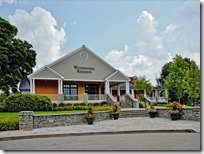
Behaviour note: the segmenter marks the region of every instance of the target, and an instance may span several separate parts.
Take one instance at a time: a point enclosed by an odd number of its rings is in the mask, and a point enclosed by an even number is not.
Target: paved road
[[[0,141],[0,149],[7,150],[200,150],[200,133],[137,133],[135,134],[125,134],[101,135],[79,136],[60,137],[52,138],[28,139],[19,140]]]

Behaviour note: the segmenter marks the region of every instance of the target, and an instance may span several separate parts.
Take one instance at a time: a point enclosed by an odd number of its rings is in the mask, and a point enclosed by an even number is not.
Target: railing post
[[[129,94],[129,81],[126,81],[126,94]]]
[[[105,82],[105,92],[106,94],[110,93],[110,89],[109,82],[107,79]]]
[[[83,93],[82,98],[84,103],[88,103],[88,94],[87,93]]]

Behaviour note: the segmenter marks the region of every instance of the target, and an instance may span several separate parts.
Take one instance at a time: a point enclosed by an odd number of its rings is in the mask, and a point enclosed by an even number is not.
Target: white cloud
[[[175,32],[175,31],[177,27],[177,25],[173,24],[171,24],[167,26],[164,33],[166,34],[170,33]]]
[[[66,38],[66,34],[64,30],[63,25],[59,30],[55,27],[57,26],[57,22],[50,12],[40,7],[35,7],[31,13],[26,12],[25,10],[21,10],[19,9],[15,11],[14,15],[10,15],[9,18],[10,22],[15,25],[18,29],[18,33],[17,37],[18,37],[23,40],[26,40],[33,45],[34,50],[36,50],[37,54],[37,64],[36,68],[42,67],[42,66],[51,62],[62,56],[61,47],[61,45],[65,42]]]
[[[138,75],[143,76],[144,74],[148,74],[148,70],[151,66],[152,68],[152,63],[150,59],[144,55],[137,55],[133,56],[131,55],[131,51],[128,47],[127,45],[123,48],[125,49],[120,51],[118,50],[111,50],[105,58],[106,61],[110,64],[124,73],[129,76],[134,76],[135,74]]]
[[[150,13],[146,11],[143,11],[140,15],[137,20],[136,29],[136,34],[137,38],[136,43],[136,47],[137,53],[146,55],[147,56],[150,58],[158,58],[163,57],[166,55],[165,50],[163,46],[163,41],[162,37],[158,35],[158,31],[159,21]]]
[[[137,20],[137,23],[139,27],[137,28],[140,28],[142,34],[150,35],[158,33],[157,32],[156,27],[158,26],[159,22],[156,20],[155,19],[151,14],[146,11],[143,11]]]
[[[6,4],[11,5],[17,3],[24,3],[28,0],[0,0],[0,5],[1,7],[4,3],[8,3]]]
[[[127,75],[130,76],[145,76],[151,81],[153,85],[156,85],[155,74],[159,77],[162,66],[166,63],[172,60],[173,56],[174,58],[177,53],[183,56],[181,57],[186,57],[192,59],[200,66],[200,46],[197,40],[192,38],[188,36],[190,33],[200,31],[196,29],[192,29],[192,22],[195,19],[191,17],[191,21],[187,24],[187,20],[185,20],[186,24],[186,28],[183,28],[183,23],[177,22],[173,19],[166,27],[162,32],[159,28],[159,21],[150,13],[144,10],[139,16],[136,23],[136,40],[135,45],[130,51],[127,46],[124,51],[115,50],[111,50],[106,57],[106,59],[110,64],[119,69]],[[192,12],[194,16],[198,15],[195,10],[196,6],[191,2],[185,2],[183,6],[178,9],[183,15],[189,14],[188,9]],[[195,21],[193,25],[199,25],[199,22]],[[179,15],[183,21],[185,17]],[[190,6],[190,5],[194,5],[194,6]],[[185,31],[188,29],[189,31]]]

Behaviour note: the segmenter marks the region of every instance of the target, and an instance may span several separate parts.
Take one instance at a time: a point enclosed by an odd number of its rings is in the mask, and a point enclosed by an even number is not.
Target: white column
[[[106,80],[105,83],[105,91],[106,95],[108,93],[110,93],[109,81]]]
[[[129,93],[129,81],[126,81],[126,93]]]
[[[58,80],[58,94],[62,93],[61,92],[61,80]]]
[[[133,97],[134,98],[135,98],[134,93],[134,89],[131,89],[131,93]]]
[[[33,82],[31,77],[30,82],[30,94],[34,93],[33,92]]]
[[[63,93],[63,80],[60,80],[60,92]]]
[[[58,94],[62,94],[63,92],[63,83],[62,85],[63,81],[62,80],[58,80]]]
[[[144,97],[146,97],[146,89],[144,89]]]
[[[32,90],[33,88],[32,93],[35,94],[35,79],[32,79]]]
[[[118,84],[117,89],[118,96],[120,96],[120,84],[119,86]]]

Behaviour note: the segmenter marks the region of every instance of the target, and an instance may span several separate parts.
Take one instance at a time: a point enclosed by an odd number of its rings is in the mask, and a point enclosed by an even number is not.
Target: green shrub
[[[88,103],[88,106],[94,106],[94,103]]]
[[[57,105],[56,103],[53,103],[53,106],[54,108],[58,106]]]
[[[109,103],[105,101],[103,101],[102,103],[101,101],[101,106],[107,105]]]
[[[139,108],[146,108],[148,105],[148,103],[142,102],[139,103]]]
[[[75,110],[87,110],[88,108],[88,106],[75,106]]]
[[[167,103],[165,102],[153,102],[152,105],[157,106],[167,106]]]
[[[100,104],[96,102],[97,103],[88,103],[88,106],[100,106]]]
[[[98,103],[94,103],[94,106],[100,106],[100,104]]]
[[[46,96],[37,95],[27,94],[12,94],[6,98],[4,103],[5,111],[12,112],[16,112],[28,110],[33,111],[51,111],[53,107],[53,105],[50,99]]]
[[[64,107],[66,105],[64,103],[60,103],[58,106],[60,107]]]
[[[68,111],[70,107],[61,107],[57,106],[59,107],[55,107],[53,111]],[[71,108],[71,110],[72,110],[72,109]]]
[[[112,109],[112,107],[110,106],[100,106],[102,107],[98,107],[97,110],[98,111],[108,111]]]
[[[5,93],[0,93],[0,103],[4,102],[4,101],[6,98],[7,97]]]
[[[78,103],[74,103],[73,106],[80,106],[80,104]]]
[[[157,102],[152,102],[153,107],[154,106],[157,106]]]
[[[57,107],[53,109],[55,110],[53,111],[64,111],[64,107]]]
[[[0,112],[4,112],[5,111],[4,106],[0,106]]]
[[[65,104],[65,106],[74,106],[70,103],[66,103],[68,104]]]
[[[74,107],[72,106],[66,106],[65,108],[64,106],[64,111],[73,111],[74,109]]]
[[[4,131],[13,130],[18,130],[19,128],[19,122],[18,121],[15,121],[11,122],[7,123],[9,122],[0,122],[0,131]]]
[[[86,106],[86,103],[80,103],[80,106]]]

